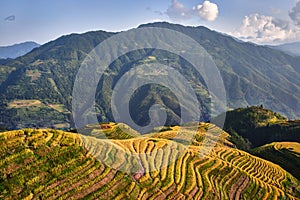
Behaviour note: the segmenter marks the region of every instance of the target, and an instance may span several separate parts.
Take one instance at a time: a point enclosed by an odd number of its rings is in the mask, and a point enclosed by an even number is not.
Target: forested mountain
[[[101,42],[115,34],[102,31],[96,31],[83,34],[73,34],[61,37],[42,46],[19,58],[3,63],[0,67],[0,124],[8,128],[39,127],[45,127],[64,128],[72,126],[71,111],[72,89],[76,75],[81,63],[90,51]],[[140,26],[140,27],[163,27],[181,32],[189,36],[201,44],[212,57],[221,73],[225,86],[229,108],[245,107],[249,105],[263,105],[290,118],[300,118],[300,57],[294,57],[270,48],[253,44],[240,42],[232,38],[203,27],[188,27],[166,23],[154,23]],[[205,84],[200,76],[194,73],[190,63],[178,56],[164,51],[151,49],[145,49],[129,53],[115,60],[99,82],[96,98],[96,109],[100,121],[114,121],[110,107],[111,94],[114,86],[122,75],[140,63],[157,62],[170,65],[179,71],[192,85],[201,104],[202,116],[202,121],[210,120],[209,109],[210,98]],[[176,124],[180,118],[180,107],[177,100],[169,89],[156,85],[146,85],[138,90],[132,98],[131,105],[133,118],[140,126],[149,123],[148,109],[154,104],[165,104],[168,116],[167,124]]]

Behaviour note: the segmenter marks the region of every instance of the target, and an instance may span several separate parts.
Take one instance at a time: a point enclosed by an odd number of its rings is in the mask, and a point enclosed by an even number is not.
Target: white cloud
[[[289,10],[289,15],[291,20],[288,21],[276,18],[272,16],[267,16],[256,13],[246,16],[244,18],[242,26],[236,31],[233,33],[229,33],[243,40],[263,44],[269,44],[284,43],[291,42],[300,41],[300,2],[299,0],[290,12]],[[277,14],[280,10],[272,8],[271,10],[273,14]]]
[[[292,29],[290,26],[288,21],[277,19],[271,16],[267,16],[258,14],[259,13],[255,13],[248,16],[245,16],[242,25],[233,35],[237,37],[246,41],[250,41],[252,42],[264,44],[279,43],[290,40],[296,39],[298,34],[297,33],[297,29]]]
[[[168,9],[167,8],[166,14],[171,18],[169,19],[176,20],[185,20],[191,18],[191,14],[190,9],[186,8],[182,3],[176,0],[172,0],[172,2]]]
[[[196,10],[197,14],[203,19],[204,19],[208,21],[215,21],[218,16],[219,11],[218,8],[217,4],[211,2],[206,0],[207,1],[204,1],[203,5],[200,4],[193,8],[193,10]]]
[[[292,19],[295,24],[295,25],[300,26],[300,1],[298,1],[296,5],[289,13],[290,18]]]
[[[177,0],[172,0],[172,2],[168,9],[167,9],[166,13],[172,21],[173,20],[177,20],[179,21],[191,19],[193,17],[197,16],[205,20],[210,21],[215,21],[218,16],[219,11],[218,8],[217,4],[213,3],[209,2],[211,1],[206,0],[202,5],[200,4],[192,8],[187,7],[182,3]]]

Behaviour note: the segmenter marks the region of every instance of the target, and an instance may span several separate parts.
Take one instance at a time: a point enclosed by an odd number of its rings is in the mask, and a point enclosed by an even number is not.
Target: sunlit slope
[[[252,151],[251,153],[267,160],[269,160],[281,166],[293,175],[300,180],[300,143],[294,142],[275,142],[270,144],[259,147],[253,150]]]
[[[137,137],[140,135],[138,132],[131,128],[127,125],[123,123],[115,123],[112,122],[108,123],[92,124],[86,125],[83,129],[79,130],[77,130],[83,134],[86,133],[90,135],[99,139],[120,139],[120,140],[124,139],[128,139],[132,138]]]
[[[222,132],[220,141],[207,157],[202,157],[198,153],[201,148],[208,148],[202,146],[205,128],[200,130],[197,137],[191,145],[184,145],[184,140],[171,141],[171,137],[177,127],[173,127],[168,130],[155,134],[127,139],[98,139],[88,136],[52,130],[34,130],[30,129],[0,133],[0,199],[21,199],[26,197],[30,199],[79,199],[84,197],[88,199],[275,199],[279,198],[286,199],[295,199],[300,198],[300,183],[288,173],[277,165],[230,147],[230,142],[226,142],[226,134]],[[117,169],[125,169],[120,166],[128,166],[128,170],[133,165],[137,166],[139,171],[126,172]],[[120,156],[124,151],[128,155],[135,155],[136,160]],[[94,150],[86,144],[98,144],[102,145],[94,145]],[[216,127],[212,126],[208,129],[216,130]],[[187,136],[183,134],[178,138],[183,138]]]

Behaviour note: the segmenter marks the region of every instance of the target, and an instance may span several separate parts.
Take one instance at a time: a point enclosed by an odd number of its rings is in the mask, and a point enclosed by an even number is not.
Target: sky
[[[93,30],[120,31],[131,29],[143,24],[152,22],[161,21],[191,26],[205,26],[213,30],[234,36],[242,40],[260,44],[279,44],[300,41],[300,0],[125,0],[122,1],[112,0],[2,0],[0,2],[0,46],[5,46],[28,41],[34,41],[40,44],[44,44],[61,36],[73,33],[82,33]]]

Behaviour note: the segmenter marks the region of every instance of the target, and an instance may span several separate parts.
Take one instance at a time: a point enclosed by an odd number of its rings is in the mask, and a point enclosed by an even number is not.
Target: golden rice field
[[[296,142],[276,142],[278,143],[274,143],[275,150],[276,149],[278,150],[287,149],[295,154],[299,157],[300,157],[300,144]]]
[[[128,138],[128,134],[120,134],[120,139],[115,135],[118,130],[116,123],[106,127],[106,134],[111,136],[115,139],[103,139],[55,130],[41,129],[37,130],[29,129],[0,133],[0,199],[135,199],[269,199],[300,199],[300,182],[287,172],[277,165],[234,148],[232,144],[225,139],[229,136],[223,131],[218,139],[212,134],[206,133],[219,131],[217,127],[207,124],[201,124],[197,133],[190,145],[186,146],[189,132],[189,126],[181,130],[180,135],[176,134],[179,127],[174,127],[162,132]],[[212,141],[216,140],[216,146],[205,157],[198,153],[208,148],[202,145],[205,137]],[[174,141],[173,137],[180,138]]]
[[[257,148],[253,150],[252,151],[253,154],[277,164],[281,166],[286,170],[290,172],[293,176],[299,180],[300,178],[300,143],[294,142],[273,142],[273,143],[262,146]]]

